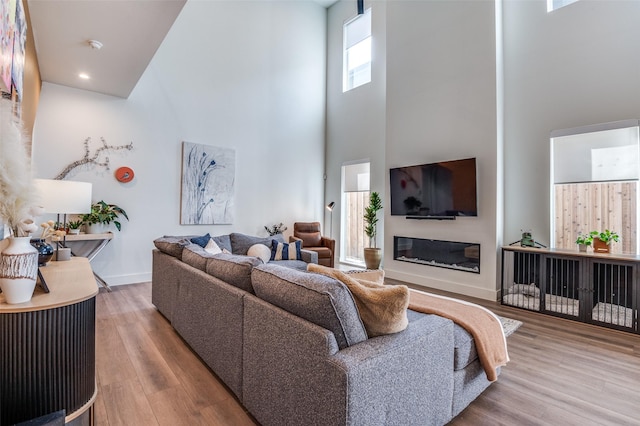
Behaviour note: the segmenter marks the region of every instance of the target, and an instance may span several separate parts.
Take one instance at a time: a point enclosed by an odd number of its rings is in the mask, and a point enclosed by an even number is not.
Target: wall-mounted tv
[[[390,169],[390,183],[391,215],[399,215],[414,218],[454,218],[458,216],[477,216],[476,165],[476,158],[457,160],[395,168]]]

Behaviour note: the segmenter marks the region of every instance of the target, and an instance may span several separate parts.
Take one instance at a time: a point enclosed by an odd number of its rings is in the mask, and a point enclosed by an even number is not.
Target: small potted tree
[[[126,212],[120,207],[114,204],[108,204],[102,200],[91,205],[91,213],[83,215],[82,218],[83,222],[87,225],[87,233],[101,233],[106,232],[106,228],[113,222],[117,230],[121,231],[121,224],[118,219],[120,215],[129,220]]]
[[[377,212],[383,208],[382,201],[378,193],[373,191],[370,195],[369,204],[365,209],[364,219],[365,223],[365,233],[370,240],[370,247],[364,249],[365,264],[367,269],[379,269],[382,257],[382,253],[381,249],[376,247],[377,225],[378,221]]]

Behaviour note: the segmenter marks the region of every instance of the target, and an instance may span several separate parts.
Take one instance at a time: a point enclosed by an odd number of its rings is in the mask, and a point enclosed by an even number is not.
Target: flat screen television
[[[454,218],[458,216],[477,216],[476,167],[476,158],[465,159],[395,168],[390,168],[390,183],[391,215],[398,215],[417,218]]]

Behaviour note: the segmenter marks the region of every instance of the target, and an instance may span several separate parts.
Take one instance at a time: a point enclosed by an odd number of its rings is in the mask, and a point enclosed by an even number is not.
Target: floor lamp
[[[334,205],[335,207],[335,202],[331,201],[326,207],[330,212],[330,238],[334,238],[332,236],[332,216]]]

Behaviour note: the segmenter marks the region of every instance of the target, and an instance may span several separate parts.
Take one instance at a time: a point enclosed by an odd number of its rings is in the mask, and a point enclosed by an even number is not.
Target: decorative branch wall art
[[[234,149],[183,142],[182,151],[181,219],[181,224],[232,224],[234,217],[235,153]]]
[[[116,146],[112,145],[108,145],[103,137],[100,138],[101,142],[101,146],[95,150],[92,156],[89,144],[90,146],[91,141],[91,137],[89,137],[84,140],[84,149],[85,153],[82,159],[73,162],[66,167],[60,174],[54,178],[58,180],[62,180],[66,178],[72,170],[78,167],[86,165],[91,166],[103,167],[107,170],[110,170],[109,165],[109,157],[105,155],[110,151],[127,150],[133,150],[133,144],[131,141],[129,144]]]

